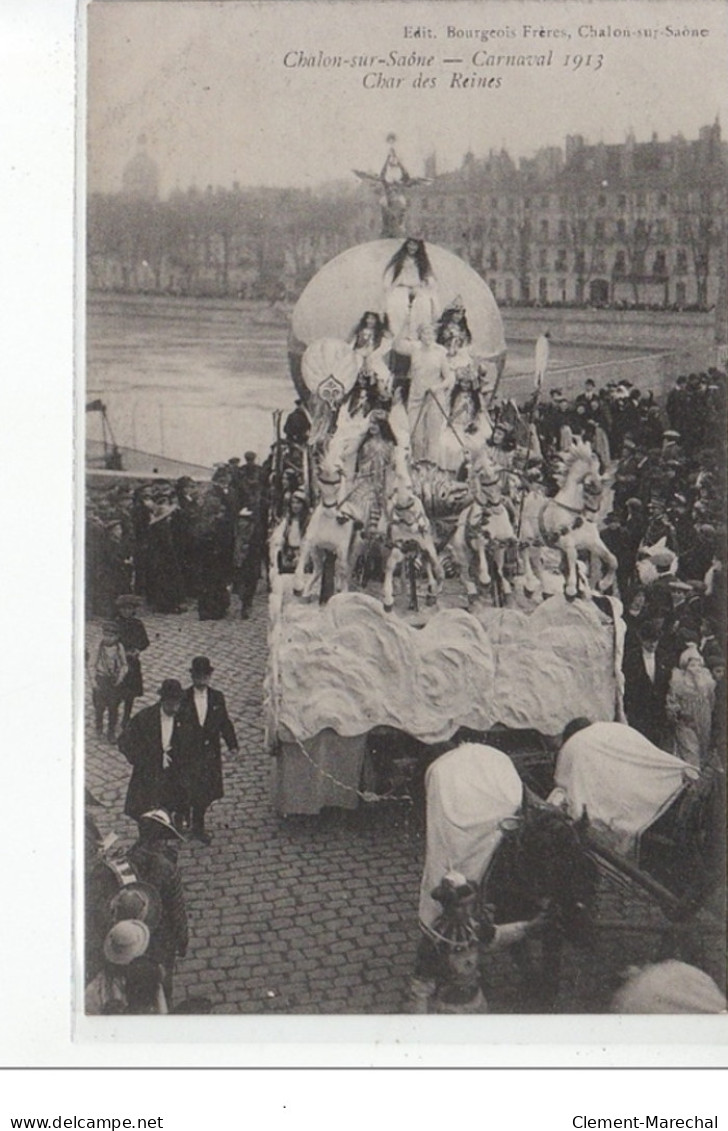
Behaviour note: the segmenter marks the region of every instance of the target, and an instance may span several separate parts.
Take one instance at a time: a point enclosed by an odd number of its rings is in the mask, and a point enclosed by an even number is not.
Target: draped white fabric
[[[726,999],[712,979],[700,969],[675,960],[669,960],[658,964],[650,965],[634,971],[616,994],[610,1006],[610,1012],[621,1014],[716,1014],[726,1012]]]
[[[599,612],[590,601],[569,602],[556,595],[528,614],[514,609],[485,608],[471,612],[450,607],[434,613],[425,626],[417,629],[398,616],[385,613],[381,601],[361,593],[337,594],[326,606],[306,605],[291,599],[282,582],[272,601],[268,698],[271,736],[283,725],[302,741],[329,727],[342,736],[359,735],[378,725],[392,726],[428,743],[446,741],[460,725],[484,731],[499,723],[512,728],[534,728],[546,735],[559,735],[569,720],[580,715],[598,719],[614,719],[619,703],[618,676],[619,642],[615,640],[615,622]]]
[[[639,732],[627,725],[613,722],[598,722],[574,734],[563,746],[558,756],[555,773],[555,785],[565,793],[569,814],[578,818],[586,807],[589,817],[618,832],[635,836],[650,824],[667,803],[678,793],[687,778],[696,776],[696,771],[685,763],[655,746]]]
[[[440,906],[429,894],[449,871],[461,872],[468,880],[479,882],[500,839],[499,823],[515,815],[522,802],[522,783],[512,762],[504,753],[486,745],[468,743],[455,748],[433,762],[426,774],[427,816],[427,834],[426,855],[421,887],[419,913],[423,923],[430,925],[442,910]]]

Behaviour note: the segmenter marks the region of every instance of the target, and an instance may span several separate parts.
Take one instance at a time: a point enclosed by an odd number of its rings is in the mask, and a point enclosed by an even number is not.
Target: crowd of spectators
[[[258,464],[255,452],[247,452],[243,463],[236,457],[216,467],[210,482],[200,482],[186,476],[172,482],[160,480],[135,486],[124,481],[99,488],[90,487],[87,495],[85,560],[87,614],[104,617],[113,616],[119,596],[130,592],[144,599],[152,612],[179,613],[196,601],[200,619],[221,619],[228,613],[231,590],[239,597],[241,616],[247,617],[265,556],[267,501],[267,469]]]
[[[678,377],[662,408],[650,396],[622,381],[597,391],[590,381],[571,401],[554,389],[537,416],[537,430],[546,461],[576,435],[590,441],[613,478],[613,503],[602,523],[601,537],[617,559],[617,584],[627,626],[623,664],[627,721],[656,744],[701,768],[716,758],[725,760],[726,718],[725,671],[726,473],[724,451],[726,419],[726,374],[714,370]]]
[[[624,379],[598,388],[590,378],[568,397],[556,386],[521,407],[519,422],[533,421],[534,443],[527,442],[527,461],[538,469],[549,492],[553,462],[575,437],[589,442],[613,485],[613,506],[600,523],[602,539],[617,559],[617,590],[624,604],[627,627],[624,660],[627,721],[656,743],[699,764],[725,740],[724,582],[726,562],[726,472],[723,446],[726,418],[726,374],[713,369],[678,377],[662,403]],[[226,617],[232,594],[238,596],[240,616],[246,618],[267,560],[268,536],[273,528],[278,569],[294,569],[311,501],[301,488],[308,417],[298,402],[286,421],[283,440],[262,466],[253,451],[217,466],[209,484],[187,478],[131,486],[123,483],[90,493],[87,516],[86,591],[89,614],[114,617],[120,595],[133,594],[155,612],[177,613],[196,601],[201,620]],[[113,703],[129,699],[128,680],[111,631],[98,663],[95,697],[98,727],[107,709],[111,733],[117,724]],[[505,446],[515,446],[518,428],[509,423],[507,401],[491,414],[503,427]],[[700,739],[686,738],[686,713],[693,728]]]
[[[723,440],[722,430],[726,404],[725,374],[713,369],[707,372],[678,377],[662,407],[651,390],[642,391],[627,380],[609,382],[599,389],[589,377],[579,392],[569,398],[558,387],[552,388],[536,407],[535,420],[545,455],[568,444],[569,435],[564,441],[563,429],[568,428],[571,434],[590,442],[605,467],[612,461],[622,457],[625,440],[630,440],[636,450],[646,454],[661,448],[666,432],[679,432],[681,453],[692,461],[706,448],[719,448]]]
[[[122,859],[111,861],[92,817],[87,813],[87,881],[86,1006],[89,1013],[162,1013],[174,1011],[172,971],[188,945],[187,919],[178,860],[178,844],[185,836],[209,845],[203,812],[223,792],[217,737],[214,785],[198,796],[187,789],[187,811],[169,785],[192,741],[209,746],[196,695],[219,696],[215,719],[225,718],[223,696],[207,687],[212,668],[205,656],[192,660],[193,687],[184,692],[176,680],[164,680],[159,703],[130,718],[134,699],[144,694],[139,657],[150,643],[136,610],[144,603],[154,612],[176,614],[196,601],[200,619],[224,619],[235,594],[245,619],[267,560],[267,534],[275,528],[276,565],[284,572],[293,568],[306,526],[310,497],[303,488],[309,420],[299,401],[284,424],[284,437],[262,466],[252,451],[217,466],[210,481],[120,482],[88,491],[86,538],[86,596],[89,615],[104,617],[94,668],[92,694],[97,732],[114,741],[122,705],[120,747],[133,766],[132,786],[146,764],[131,741],[146,719],[153,741],[145,758],[163,771],[128,814],[139,822],[139,838]],[[598,388],[590,378],[569,397],[556,386],[517,409],[504,400],[492,413],[494,435],[551,489],[554,462],[576,437],[590,443],[611,486],[611,508],[600,521],[602,539],[617,559],[616,586],[626,625],[622,664],[626,722],[657,745],[710,774],[724,771],[726,739],[725,635],[726,505],[728,497],[725,460],[726,374],[713,370],[678,377],[663,403],[624,380]],[[231,726],[221,733],[232,752],[238,748]],[[210,1003],[189,999],[199,1013]],[[174,720],[165,741],[164,716]]]

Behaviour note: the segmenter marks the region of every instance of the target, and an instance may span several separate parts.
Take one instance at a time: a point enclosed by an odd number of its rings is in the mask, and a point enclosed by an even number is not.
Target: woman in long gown
[[[147,598],[150,606],[155,612],[168,613],[176,613],[181,612],[185,596],[185,588],[183,576],[177,556],[173,533],[173,522],[172,517],[177,508],[166,496],[158,499],[152,512],[148,529],[148,557]]]
[[[447,416],[447,393],[450,374],[446,349],[435,342],[435,331],[431,322],[419,326],[416,338],[404,337],[397,340],[394,347],[398,352],[411,358],[410,383],[407,411],[412,457],[415,461],[425,460],[436,462],[442,425]]]
[[[433,273],[423,240],[408,238],[397,251],[385,268],[385,310],[388,329],[395,339],[407,332],[413,333],[419,325],[435,322],[439,314],[439,304]]]
[[[370,415],[368,430],[361,443],[357,454],[353,488],[347,506],[363,524],[363,538],[371,538],[384,533],[385,517],[385,504],[391,489],[394,472],[394,452],[397,441],[386,417],[381,410],[376,410]]]
[[[309,509],[306,495],[303,490],[297,490],[292,493],[287,503],[286,513],[274,530],[270,542],[270,557],[274,568],[279,574],[295,572],[309,519]]]
[[[442,421],[437,461],[441,468],[452,471],[459,471],[467,453],[475,453],[482,450],[492,431],[490,426],[480,390],[479,374],[471,356],[460,335],[454,334],[447,352],[448,382],[449,391],[448,418]]]

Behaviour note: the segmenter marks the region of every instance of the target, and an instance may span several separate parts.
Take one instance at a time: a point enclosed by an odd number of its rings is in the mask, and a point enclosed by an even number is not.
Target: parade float
[[[554,741],[572,717],[620,721],[623,626],[620,601],[608,595],[616,562],[599,538],[596,517],[603,504],[603,481],[590,446],[578,442],[556,462],[552,490],[545,491],[535,430],[502,395],[506,346],[501,315],[488,285],[465,261],[407,231],[407,193],[413,186],[390,140],[390,152],[380,177],[370,177],[382,194],[382,238],[349,249],[323,266],[301,294],[292,315],[289,348],[291,375],[310,422],[305,444],[288,444],[276,452],[275,524],[270,545],[271,580],[269,661],[266,679],[267,741],[275,760],[274,803],[281,814],[317,813],[325,806],[353,807],[381,796],[382,782],[371,778],[373,750],[431,761],[457,734],[525,733]]]

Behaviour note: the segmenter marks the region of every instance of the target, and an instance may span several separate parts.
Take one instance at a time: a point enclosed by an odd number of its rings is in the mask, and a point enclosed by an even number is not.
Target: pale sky
[[[566,134],[581,133],[590,141],[621,142],[631,126],[638,141],[681,132],[690,139],[719,112],[728,135],[728,6],[721,0],[465,0],[271,0],[265,1],[97,0],[88,8],[88,188],[113,192],[142,132],[160,169],[162,195],[177,185],[311,185],[334,179],[352,179],[352,167],[378,172],[386,152],[385,135],[394,130],[402,159],[413,174],[421,173],[425,156],[435,149],[440,172],[457,166],[469,147],[479,156],[504,144],[512,156],[531,155],[542,145],[563,145]],[[435,55],[434,67],[371,66],[284,67],[285,54],[299,52],[337,56]],[[481,62],[495,54],[543,55],[550,47],[554,51],[550,67],[475,66],[474,51]],[[500,88],[451,88],[453,75],[500,78]],[[505,34],[491,41],[447,36],[448,26],[463,31],[498,30]],[[398,89],[364,89],[364,75],[403,79]],[[667,28],[707,29],[708,35],[674,38],[665,33]],[[405,38],[404,26],[431,28],[435,38]],[[412,88],[418,73],[437,80],[436,89]],[[573,70],[570,56],[592,54],[592,66]],[[550,36],[524,38],[523,25],[546,28]],[[586,26],[613,33],[595,37],[578,34]],[[657,28],[660,36],[637,38],[636,31]],[[631,38],[617,37],[614,29],[629,29]]]

